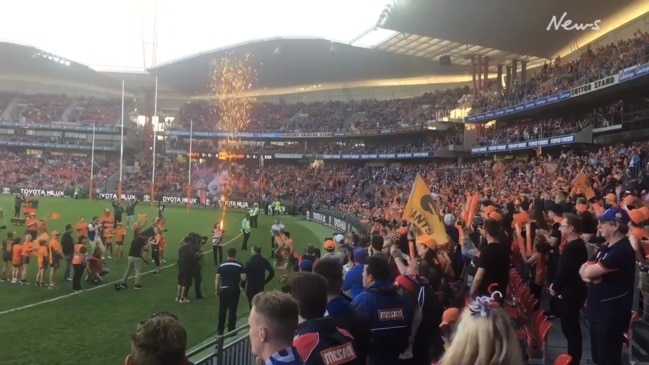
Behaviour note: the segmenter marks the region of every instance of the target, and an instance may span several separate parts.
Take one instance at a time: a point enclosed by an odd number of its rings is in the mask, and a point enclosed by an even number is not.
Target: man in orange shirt
[[[56,282],[55,276],[58,268],[60,267],[60,263],[63,257],[62,246],[59,240],[60,233],[57,231],[52,231],[52,238],[48,245],[49,251],[49,261],[50,267],[49,284],[48,288],[52,289],[57,287]]]
[[[88,237],[88,225],[85,220],[85,217],[82,216],[78,222],[76,224],[76,228],[78,236],[76,237]]]
[[[107,252],[107,258],[112,258],[113,244],[112,245],[114,236],[113,231],[113,226],[111,225],[104,225],[103,234],[103,241],[105,248],[104,247],[106,254]]]
[[[104,213],[100,218],[100,223],[104,231],[108,228],[110,227],[112,230],[114,223],[114,217],[110,214],[110,209],[106,208],[104,211]],[[102,240],[103,242],[103,238],[102,236]]]
[[[37,237],[37,234],[39,223],[36,217],[35,213],[30,213],[29,217],[26,222],[27,230],[27,234],[31,236],[33,238]]]
[[[38,271],[35,282],[36,282],[36,286],[45,286],[44,281],[44,275],[49,263],[49,250],[46,239],[41,239],[38,241],[39,245],[37,249],[36,247],[36,251]]]
[[[22,264],[22,246],[20,238],[15,238],[13,242],[12,249],[12,276],[11,283],[14,284],[18,283],[18,280]]]
[[[34,249],[34,245],[32,241],[32,236],[28,234],[25,237],[22,247],[21,255],[22,259],[21,274],[21,285],[29,285],[29,282],[27,281],[29,265],[30,261],[30,256]]]
[[[121,261],[123,258],[123,245],[125,237],[126,231],[123,226],[122,222],[118,222],[117,224],[117,228],[115,231],[115,247],[116,261]]]

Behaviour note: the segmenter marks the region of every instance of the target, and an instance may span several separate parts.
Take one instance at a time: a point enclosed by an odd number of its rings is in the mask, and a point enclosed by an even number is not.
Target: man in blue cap
[[[635,276],[635,253],[627,236],[628,231],[629,215],[625,210],[618,208],[610,208],[598,217],[598,229],[602,237],[606,242],[592,260],[583,264],[579,271],[581,278],[588,284],[587,305],[587,315],[590,325],[591,348],[593,361],[598,364],[609,364],[613,365],[622,364],[621,358],[623,343],[623,334],[628,328],[632,311]]]

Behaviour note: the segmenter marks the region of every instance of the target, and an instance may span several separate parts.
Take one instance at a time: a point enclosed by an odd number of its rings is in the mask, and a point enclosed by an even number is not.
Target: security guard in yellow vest
[[[258,216],[260,211],[258,203],[254,203],[253,207],[249,211],[250,219],[250,223],[252,228],[257,228],[258,226]]]

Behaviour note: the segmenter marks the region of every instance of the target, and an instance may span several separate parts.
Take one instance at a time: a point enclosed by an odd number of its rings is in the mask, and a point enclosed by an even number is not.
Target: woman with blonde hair
[[[438,364],[445,365],[523,365],[524,363],[519,343],[514,330],[506,313],[502,311],[493,297],[478,297],[464,309],[458,324],[451,340],[451,344]],[[496,291],[494,295],[500,295]]]

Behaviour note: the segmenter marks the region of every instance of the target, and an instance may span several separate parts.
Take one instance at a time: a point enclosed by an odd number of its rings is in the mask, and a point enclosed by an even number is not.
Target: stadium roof
[[[418,50],[427,58],[450,54],[454,64],[471,64],[466,58],[466,54],[475,53],[500,59],[518,55],[517,59],[527,59],[532,63],[541,59],[551,59],[559,55],[564,55],[588,43],[649,11],[649,2],[644,0],[556,0],[550,1],[527,0],[397,0],[393,6],[388,6],[380,21],[381,27],[399,32],[375,48],[410,54]],[[585,24],[600,20],[600,30],[569,30],[548,28],[555,15],[558,23],[565,12],[564,20]]]
[[[118,85],[114,81],[86,66],[60,56],[43,51],[33,47],[12,43],[0,42],[0,79],[10,80],[27,77],[31,79],[40,79],[45,81],[92,86],[101,88],[116,89]]]
[[[274,39],[255,41],[210,51],[150,68],[149,72],[158,76],[160,81],[179,91],[189,94],[202,95],[211,92],[210,70],[212,61],[225,56],[242,57],[247,53],[252,54],[251,67],[256,68],[258,78],[256,88],[261,89],[297,87],[316,89],[324,84],[339,83],[341,89],[350,83],[367,80],[412,78],[430,76],[429,82],[436,82],[431,77],[436,77],[439,82],[448,81],[452,78],[466,73],[466,67],[440,67],[438,62],[422,58],[353,46],[321,39],[288,39],[276,38]]]

